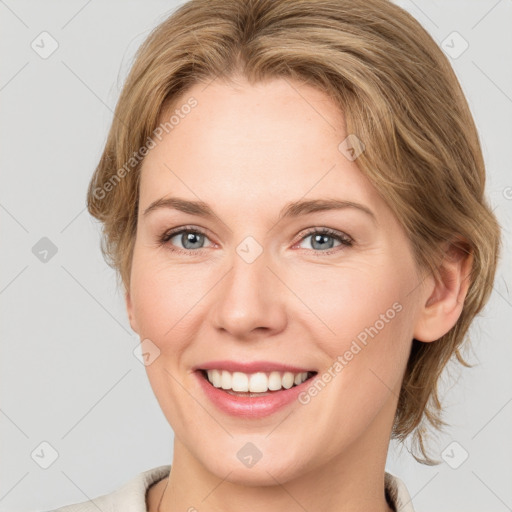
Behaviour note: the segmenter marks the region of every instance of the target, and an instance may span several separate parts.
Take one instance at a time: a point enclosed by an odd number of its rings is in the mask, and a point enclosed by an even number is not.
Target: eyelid
[[[195,232],[203,235],[208,236],[207,231],[202,228],[196,226],[190,225],[184,225],[164,231],[160,238],[162,239],[166,238],[169,239],[178,234],[185,232]]]
[[[324,227],[314,227],[312,228],[308,228],[305,232],[301,233],[298,240],[299,242],[308,236],[315,234],[325,234],[344,241],[347,242],[353,243],[354,239],[349,235],[347,233],[330,228]]]

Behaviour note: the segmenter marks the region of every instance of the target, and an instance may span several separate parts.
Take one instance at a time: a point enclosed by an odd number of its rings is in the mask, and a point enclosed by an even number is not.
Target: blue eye
[[[168,244],[172,246],[176,245],[170,241],[176,237],[182,245],[182,247],[178,247],[171,249],[180,252],[192,252],[205,248],[201,245],[207,240],[206,234],[199,230],[195,229],[191,229],[181,228],[181,229],[172,231],[165,233],[160,239],[160,244]]]
[[[331,254],[345,247],[349,247],[353,245],[353,240],[346,234],[326,228],[320,229],[314,228],[301,238],[301,242],[311,237],[310,245],[314,252],[326,254]],[[338,241],[338,245],[334,246],[334,241]]]

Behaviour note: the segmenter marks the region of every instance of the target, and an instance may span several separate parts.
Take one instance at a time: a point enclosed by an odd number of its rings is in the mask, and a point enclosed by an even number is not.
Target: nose
[[[274,335],[280,332],[286,327],[287,319],[285,303],[286,297],[286,288],[277,276],[277,272],[265,251],[255,260],[249,263],[235,251],[231,260],[232,264],[228,272],[215,288],[213,319],[216,329],[230,333],[235,338],[247,340]]]

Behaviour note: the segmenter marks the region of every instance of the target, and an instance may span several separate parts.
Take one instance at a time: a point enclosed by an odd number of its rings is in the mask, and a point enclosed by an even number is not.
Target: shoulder
[[[163,465],[142,472],[127,482],[121,487],[110,493],[99,496],[90,500],[64,506],[50,512],[98,512],[99,509],[103,512],[113,512],[119,510],[123,510],[123,512],[147,512],[146,503],[146,494],[149,487],[158,481],[168,476],[170,471],[170,465]]]
[[[385,475],[385,483],[386,495],[390,504],[395,511],[406,512],[414,512],[411,498],[404,482],[396,476],[386,472]]]

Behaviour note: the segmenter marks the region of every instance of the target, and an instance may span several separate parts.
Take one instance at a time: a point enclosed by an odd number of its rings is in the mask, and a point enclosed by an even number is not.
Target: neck
[[[180,511],[201,512],[213,511],[234,512],[269,512],[286,510],[290,512],[303,512],[307,510],[321,510],[325,512],[392,512],[385,498],[384,481],[385,465],[390,436],[382,436],[389,430],[380,425],[375,425],[345,451],[335,455],[322,465],[313,465],[309,468],[297,468],[296,477],[284,479],[272,474],[271,469],[260,468],[266,479],[263,485],[248,485],[230,480],[229,468],[221,478],[205,467],[175,436],[173,464],[169,478],[162,481],[158,494],[159,507],[154,508],[155,512],[174,512]]]

